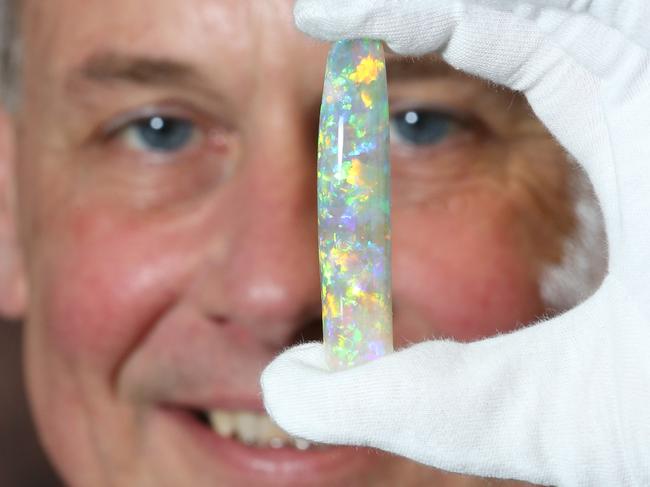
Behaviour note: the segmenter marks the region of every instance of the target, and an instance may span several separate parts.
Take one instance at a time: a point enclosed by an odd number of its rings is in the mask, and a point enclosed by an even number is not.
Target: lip
[[[221,469],[238,478],[254,479],[256,485],[331,485],[332,479],[339,479],[358,474],[372,465],[378,458],[370,454],[371,450],[363,448],[339,447],[335,446],[324,449],[311,449],[303,451],[288,447],[276,449],[248,446],[236,440],[222,437],[195,418],[189,410],[177,408],[165,408],[165,413],[172,421],[176,422],[209,457]]]

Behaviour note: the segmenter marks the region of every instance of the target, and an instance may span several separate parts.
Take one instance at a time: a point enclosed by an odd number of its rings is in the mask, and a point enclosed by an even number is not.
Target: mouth
[[[199,447],[198,453],[213,468],[233,479],[239,479],[232,484],[240,485],[296,486],[341,485],[342,479],[353,478],[372,466],[378,459],[369,449],[319,444],[291,436],[278,427],[256,402],[253,409],[218,409],[202,410],[173,407],[164,407],[161,412],[165,412],[166,422],[171,419],[175,429],[185,437],[189,436],[193,444]]]
[[[237,411],[221,409],[216,409],[208,411],[202,411],[198,410],[193,412],[196,419],[206,427],[210,427],[220,438],[231,439],[249,447],[261,449],[276,449],[290,448],[302,451],[317,449],[321,450],[331,448],[326,445],[311,442],[307,440],[289,435],[273,422],[267,414],[241,410]]]

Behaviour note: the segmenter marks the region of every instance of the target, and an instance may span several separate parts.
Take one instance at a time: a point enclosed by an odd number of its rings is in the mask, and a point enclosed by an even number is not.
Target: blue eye
[[[434,145],[442,142],[447,137],[457,128],[458,124],[457,120],[451,115],[441,112],[426,109],[418,110],[413,109],[395,114],[391,116],[391,127],[394,138],[407,144],[419,146],[430,145]]]
[[[196,133],[196,129],[194,125],[191,121],[172,117],[154,116],[134,121],[125,128],[124,135],[128,143],[138,150],[166,153],[179,151],[184,149],[194,140]]]

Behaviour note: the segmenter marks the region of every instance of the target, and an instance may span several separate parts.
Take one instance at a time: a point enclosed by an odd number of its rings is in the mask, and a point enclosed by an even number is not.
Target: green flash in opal
[[[383,47],[378,40],[347,40],[334,43],[329,54],[325,78],[318,139],[318,224],[324,344],[330,369],[345,369],[374,359],[393,351],[392,328],[390,206],[389,125],[387,85]]]

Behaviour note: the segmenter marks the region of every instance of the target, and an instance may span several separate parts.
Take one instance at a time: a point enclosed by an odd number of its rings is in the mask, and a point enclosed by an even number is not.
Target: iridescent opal
[[[387,88],[384,56],[381,42],[372,40],[337,41],[330,50],[325,79],[318,144],[318,202],[319,248],[324,340],[329,365],[333,370],[347,368],[376,358],[392,351],[392,311],[391,288],[389,127]]]

